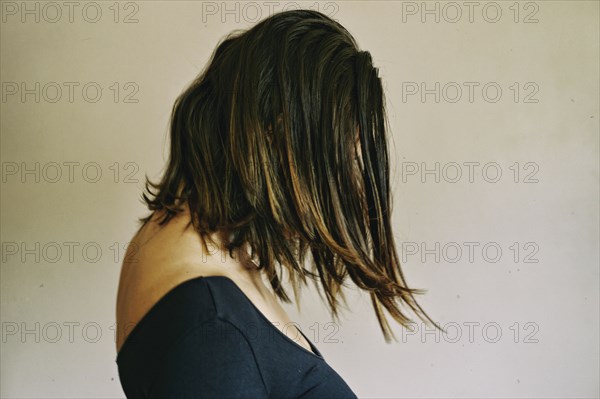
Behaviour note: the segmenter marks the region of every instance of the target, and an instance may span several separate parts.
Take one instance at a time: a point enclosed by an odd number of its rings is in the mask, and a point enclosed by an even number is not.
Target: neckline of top
[[[117,364],[121,358],[124,351],[127,347],[133,336],[141,327],[143,321],[149,318],[166,299],[181,288],[195,281],[198,281],[203,279],[208,280],[213,279],[219,281],[226,281],[233,286],[238,293],[246,300],[259,316],[271,329],[275,331],[287,341],[298,349],[309,355],[316,357],[321,360],[325,360],[321,353],[299,328],[297,329],[310,345],[312,352],[307,349],[293,340],[277,328],[256,306],[231,278],[223,275],[211,275],[209,276],[198,276],[184,281],[178,284],[162,296],[146,313],[135,325],[121,346],[117,354],[116,360]]]

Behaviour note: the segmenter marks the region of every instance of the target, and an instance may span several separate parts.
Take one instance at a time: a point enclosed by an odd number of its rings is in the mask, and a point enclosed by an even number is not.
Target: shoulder
[[[144,388],[150,397],[241,397],[265,398],[269,396],[263,373],[255,354],[254,344],[236,325],[218,316],[215,311],[211,290],[219,291],[221,285],[215,282],[211,284],[202,278],[191,280],[171,291],[149,313],[132,332],[132,336],[119,355],[118,361],[120,373],[125,379],[124,389],[134,396],[135,385],[142,383],[149,388]]]
[[[131,331],[134,326],[154,307],[159,300],[181,284],[196,277],[218,274],[219,269],[214,260],[203,262],[198,254],[201,246],[198,236],[194,231],[185,229],[185,221],[181,218],[175,218],[165,225],[159,226],[157,221],[158,217],[154,217],[136,233],[129,243],[121,268],[117,294],[116,312],[117,324],[117,349],[121,346],[126,338],[127,332],[122,330],[123,326],[127,326],[127,331]]]
[[[239,397],[242,392],[244,397],[265,398],[269,396],[267,386],[251,345],[246,336],[233,324],[218,317],[214,317],[197,325],[175,343],[163,360],[152,389],[152,394],[157,397],[180,397],[191,394],[209,397]]]

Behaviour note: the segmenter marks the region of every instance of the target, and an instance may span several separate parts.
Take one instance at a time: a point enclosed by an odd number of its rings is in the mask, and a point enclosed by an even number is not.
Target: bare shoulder
[[[215,255],[203,256],[203,247],[199,235],[187,223],[188,219],[182,214],[170,220],[167,224],[160,226],[158,220],[160,215],[157,214],[140,229],[133,237],[127,250],[121,269],[117,297],[116,311],[117,331],[117,351],[119,351],[127,336],[148,311],[168,292],[184,281],[201,276],[224,274]]]
[[[229,277],[244,294],[267,319],[273,321],[276,327],[289,325],[290,319],[273,294],[265,285],[260,272],[249,272],[224,252],[213,248],[209,245],[209,253],[206,253],[199,234],[189,225],[189,215],[182,213],[161,227],[158,223],[160,215],[155,215],[132,239],[122,266],[117,297],[116,316],[117,324],[116,333],[117,337],[116,342],[117,353],[120,351],[128,336],[139,322],[161,298],[178,285],[195,277],[220,275]],[[298,333],[301,345],[310,351],[310,345]],[[218,235],[214,235],[215,242],[220,242]]]

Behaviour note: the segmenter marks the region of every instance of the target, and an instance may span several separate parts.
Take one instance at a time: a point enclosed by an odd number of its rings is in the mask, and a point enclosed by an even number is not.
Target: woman
[[[357,397],[343,379],[328,365],[320,352],[292,322],[278,301],[292,302],[282,284],[282,272],[286,272],[298,304],[300,283],[307,285],[307,277],[323,289],[334,318],[338,318],[339,299],[345,300],[342,288],[348,277],[360,288],[368,291],[387,343],[393,335],[381,307],[405,327],[411,322],[399,309],[400,302],[431,321],[411,296],[421,291],[407,288],[396,253],[390,222],[391,203],[383,89],[369,52],[360,51],[352,35],[340,24],[318,12],[298,9],[273,15],[245,32],[234,32],[218,45],[204,71],[175,101],[170,124],[171,147],[167,169],[159,185],[147,181],[143,199],[151,212],[133,238],[122,268],[117,301],[117,361],[122,385],[128,397],[350,398]]]

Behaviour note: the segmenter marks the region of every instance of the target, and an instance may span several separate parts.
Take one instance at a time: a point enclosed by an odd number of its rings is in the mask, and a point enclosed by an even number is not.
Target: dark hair
[[[392,203],[390,189],[383,86],[369,52],[360,50],[351,34],[336,21],[316,11],[295,10],[273,14],[248,30],[232,32],[218,45],[205,69],[175,101],[170,122],[170,156],[162,181],[156,185],[146,177],[146,190],[154,199],[141,195],[150,211],[165,211],[161,224],[168,222],[187,201],[195,231],[204,239],[217,230],[232,232],[224,247],[230,252],[246,243],[267,276],[276,295],[285,302],[291,303],[281,283],[282,264],[287,268],[297,302],[299,279],[306,285],[306,276],[321,283],[334,318],[338,319],[338,296],[347,304],[342,288],[348,275],[359,288],[368,291],[386,342],[394,336],[383,313],[382,304],[396,321],[407,327],[413,322],[400,311],[400,304],[408,305],[423,320],[421,313],[438,328],[415,301],[413,295],[426,291],[407,288],[396,251],[390,221]],[[311,271],[304,267],[308,251],[312,256]],[[152,218],[139,218],[144,224]]]

